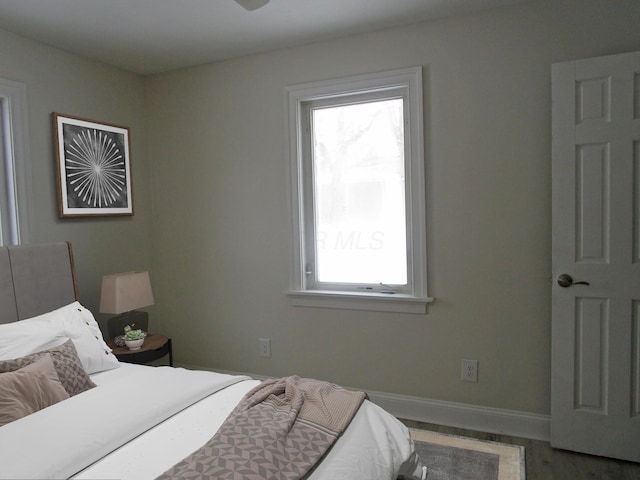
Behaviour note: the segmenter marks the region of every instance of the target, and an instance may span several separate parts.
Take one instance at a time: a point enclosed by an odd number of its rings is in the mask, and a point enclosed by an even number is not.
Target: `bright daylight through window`
[[[403,113],[402,99],[391,99],[340,106],[312,109],[311,133],[313,149],[314,217],[317,281],[321,282],[405,285],[407,280],[404,170]]]
[[[296,305],[319,306],[424,313],[429,300],[426,294],[426,262],[421,69],[415,68],[291,87],[287,89],[291,163],[295,253],[290,296]]]
[[[26,119],[26,90],[25,85],[0,78],[0,245],[14,245],[27,241],[27,191],[28,149]]]

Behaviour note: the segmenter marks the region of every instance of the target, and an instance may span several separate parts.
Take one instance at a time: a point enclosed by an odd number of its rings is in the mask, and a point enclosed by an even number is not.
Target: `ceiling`
[[[529,1],[525,0],[272,0],[266,6],[254,11],[245,10],[232,0],[0,0],[0,28],[90,58],[141,74],[153,74],[241,56],[432,19],[469,13]]]

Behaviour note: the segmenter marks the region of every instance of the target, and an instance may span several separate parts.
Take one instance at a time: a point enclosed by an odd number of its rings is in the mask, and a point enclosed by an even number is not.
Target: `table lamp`
[[[100,313],[114,314],[118,316],[108,319],[108,332],[111,338],[123,334],[125,325],[135,325],[136,329],[148,330],[148,313],[135,310],[155,304],[153,296],[148,272],[126,272],[103,276],[102,281],[100,308]]]

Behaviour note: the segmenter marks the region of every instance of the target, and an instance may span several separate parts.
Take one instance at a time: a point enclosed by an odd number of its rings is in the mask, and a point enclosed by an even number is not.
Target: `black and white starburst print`
[[[72,132],[66,132],[65,153],[67,195],[70,203],[80,208],[102,208],[116,206],[126,200],[126,171],[121,134],[89,128],[74,128]]]

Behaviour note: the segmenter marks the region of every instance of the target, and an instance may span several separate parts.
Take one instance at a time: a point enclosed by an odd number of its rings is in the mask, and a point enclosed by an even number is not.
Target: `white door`
[[[552,265],[553,275],[552,298],[552,372],[551,443],[553,447],[640,462],[640,52],[553,65],[552,72]]]

